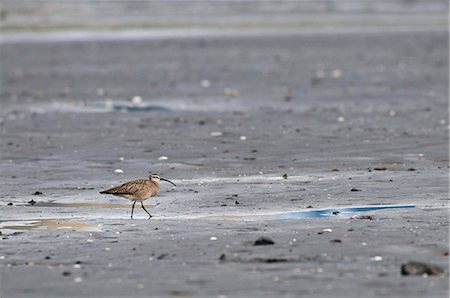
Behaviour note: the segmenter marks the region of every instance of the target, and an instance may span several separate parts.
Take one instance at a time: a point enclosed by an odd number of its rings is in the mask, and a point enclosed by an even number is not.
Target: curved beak
[[[167,179],[164,178],[160,178],[160,180],[168,182],[175,186],[177,185],[175,184],[171,181]]]

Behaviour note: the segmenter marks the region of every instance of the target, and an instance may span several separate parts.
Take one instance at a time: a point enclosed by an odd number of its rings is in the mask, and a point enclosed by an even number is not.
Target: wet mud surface
[[[209,37],[53,42],[1,42],[2,81],[0,120],[0,178],[2,182],[0,197],[0,264],[2,297],[428,297],[448,297],[448,36],[444,30],[418,31],[411,30],[360,33],[285,34]],[[99,194],[100,190],[134,179],[147,177],[148,170],[160,174],[178,185],[161,184],[161,193],[144,204],[154,216],[150,221],[144,211],[136,207],[134,220],[130,220],[131,201]],[[273,245],[253,245],[262,236],[272,239]],[[432,270],[413,262],[435,265],[441,269]]]

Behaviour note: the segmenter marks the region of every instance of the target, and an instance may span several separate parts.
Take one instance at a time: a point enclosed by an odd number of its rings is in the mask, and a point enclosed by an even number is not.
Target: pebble
[[[360,191],[362,190],[355,188],[353,188],[349,191],[356,192]]]
[[[408,275],[417,276],[435,276],[440,275],[444,273],[444,271],[441,267],[436,265],[419,262],[414,261],[410,261],[403,264],[402,263],[401,270],[401,274],[404,276],[410,276]]]
[[[379,262],[383,260],[383,257],[379,256],[373,256],[375,257],[371,257],[370,260],[371,261],[375,262]]]
[[[39,191],[37,191],[32,194],[33,195],[42,195],[43,193]]]
[[[272,245],[276,243],[270,238],[263,236],[261,237],[260,237],[255,241],[253,245],[255,246],[264,245]]]
[[[206,88],[210,87],[211,86],[211,82],[208,80],[204,79],[203,81],[202,79],[200,83],[201,87]]]
[[[114,170],[114,173],[123,173],[125,172],[121,169],[118,169]]]
[[[33,199],[27,202],[27,203],[33,206],[35,203],[36,205],[36,201],[34,201]]]
[[[168,157],[166,156],[162,156],[158,157],[158,160],[168,160]]]
[[[72,273],[69,271],[65,271],[61,273],[63,274],[61,275],[66,276],[70,276]]]

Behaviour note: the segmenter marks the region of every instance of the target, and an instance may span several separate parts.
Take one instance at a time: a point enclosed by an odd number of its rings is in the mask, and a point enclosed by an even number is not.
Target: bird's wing
[[[102,193],[106,194],[121,195],[132,195],[142,190],[142,188],[146,186],[146,184],[147,180],[141,179],[137,180],[135,180],[127,182],[123,184],[112,188],[101,192]]]

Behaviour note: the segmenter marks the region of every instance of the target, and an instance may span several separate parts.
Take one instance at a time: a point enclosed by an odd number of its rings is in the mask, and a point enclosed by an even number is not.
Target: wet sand
[[[342,31],[313,34],[300,32],[210,36],[56,41],[4,40],[1,45],[2,65],[0,175],[2,183],[0,198],[1,264],[1,297],[150,297],[164,296],[231,297],[448,297],[448,36],[444,30],[394,30],[387,32],[380,29],[367,32]],[[130,220],[131,202],[97,193],[101,190],[125,181],[145,177],[150,170],[174,181],[177,187],[162,183],[161,194],[145,203],[154,217],[149,221],[144,211],[136,207],[134,220]],[[409,259],[441,266],[446,273],[438,276],[401,276],[401,265]],[[412,208],[361,209],[345,216],[346,207],[408,206]],[[287,214],[305,213],[325,209],[327,216],[282,217]],[[255,247],[252,243],[260,236],[270,237],[276,244]]]

